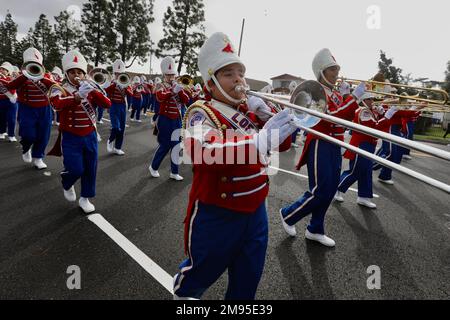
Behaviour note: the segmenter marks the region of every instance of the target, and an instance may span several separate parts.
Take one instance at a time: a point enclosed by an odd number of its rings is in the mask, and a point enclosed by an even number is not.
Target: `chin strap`
[[[330,83],[326,78],[323,73],[323,71],[321,71],[321,76],[322,78],[331,89],[333,89],[335,85]]]
[[[219,82],[215,76],[216,75],[212,75],[211,77],[213,81],[223,96],[228,100],[236,104],[240,104],[246,101],[245,100],[245,99],[238,100],[233,98],[225,92],[219,83]],[[208,86],[206,87],[210,90]]]

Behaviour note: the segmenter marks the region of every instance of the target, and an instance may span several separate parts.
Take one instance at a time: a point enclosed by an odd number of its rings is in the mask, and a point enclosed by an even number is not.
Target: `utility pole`
[[[244,28],[245,22],[245,18],[243,18],[241,30],[240,41],[239,45],[238,56],[240,56],[241,50],[242,41],[243,37]]]

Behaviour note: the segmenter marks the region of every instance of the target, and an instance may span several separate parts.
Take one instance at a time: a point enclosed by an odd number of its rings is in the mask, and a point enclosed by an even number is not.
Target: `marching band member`
[[[376,153],[397,164],[400,164],[402,159],[405,148],[396,144],[383,140],[382,149]],[[400,137],[403,137],[401,130],[402,124],[402,118],[412,116],[416,114],[416,110],[399,110],[391,120],[390,123],[390,127],[388,130],[389,133]],[[378,181],[388,185],[392,185],[395,183],[392,179],[392,169],[390,168],[379,165],[374,165],[374,171],[381,167],[380,173],[378,177]],[[399,98],[399,104],[405,103],[407,99],[403,98]],[[406,96],[406,93],[402,93],[401,96]]]
[[[155,78],[152,94],[153,96],[153,103],[152,110],[154,113],[154,115],[152,119],[152,124],[156,124],[159,112],[160,106],[159,102],[156,96],[156,92],[157,86],[158,88],[161,83],[161,79],[158,77]]]
[[[59,67],[55,66],[52,71],[51,74],[53,79],[56,83],[61,84],[64,78],[64,76],[61,69]]]
[[[24,68],[31,63],[42,69],[42,73],[35,75],[30,74],[25,69],[21,75],[4,86],[11,90],[16,88],[18,95],[18,100],[19,112],[18,116],[19,124],[19,135],[21,136],[22,152],[22,158],[24,162],[29,163],[33,162],[36,169],[44,169],[48,167],[43,161],[45,150],[49,140],[52,120],[51,115],[51,108],[47,96],[48,89],[54,84],[49,73],[45,73],[43,65],[43,58],[40,52],[34,48],[29,48],[23,52]]]
[[[143,92],[144,88],[140,78],[139,76],[135,76],[133,80],[132,90],[133,94],[131,102],[132,114],[131,112],[130,119],[131,121],[142,122],[140,119],[141,110],[143,103]]]
[[[150,101],[150,97],[149,84],[147,80],[146,76],[142,75],[141,78],[141,83],[143,87],[142,96],[143,96],[142,103],[142,112],[145,117],[149,107]]]
[[[307,134],[302,154],[297,166],[298,171],[306,162],[307,164],[310,190],[306,192],[294,203],[280,210],[283,228],[291,236],[296,236],[295,224],[307,215],[312,214],[311,220],[305,232],[306,238],[331,247],[335,245],[335,241],[325,235],[324,220],[326,212],[336,192],[340,178],[342,157],[340,147],[327,141],[321,140],[311,134]],[[355,111],[358,107],[357,100],[365,93],[365,84],[362,83],[356,87],[352,94],[344,100],[338,91],[334,90],[340,68],[329,49],[322,49],[315,56],[312,63],[313,72],[325,90],[328,102],[327,114],[352,121]],[[345,129],[330,122],[321,120],[313,129],[343,141]]]
[[[185,104],[190,100],[182,85],[175,81],[175,60],[171,57],[165,57],[161,63],[161,70],[164,78],[164,82],[156,86],[156,98],[160,104],[159,113],[157,121],[157,139],[159,144],[149,168],[151,175],[156,178],[160,176],[158,169],[165,156],[170,152],[171,164],[171,169],[170,178],[180,182],[184,178],[178,174],[178,161],[177,152],[171,152],[180,141],[173,141],[172,133],[181,128],[181,122],[182,118],[180,106],[180,102]]]
[[[125,153],[122,149],[126,122],[127,102],[127,97],[133,96],[130,88],[127,84],[123,84],[117,81],[119,76],[125,72],[125,66],[124,62],[120,60],[116,60],[113,64],[113,72],[116,79],[112,81],[110,85],[105,90],[112,103],[110,110],[109,108],[111,124],[111,131],[110,136],[107,142],[107,153],[114,153],[117,155],[124,155]]]
[[[349,169],[341,174],[340,181],[337,192],[334,199],[340,202],[344,202],[343,195],[354,182],[358,181],[358,194],[357,203],[372,209],[376,209],[376,205],[370,201],[373,197],[372,184],[372,171],[373,161],[357,154],[347,149],[343,157],[350,160]],[[385,114],[384,108],[373,104],[375,96],[370,93],[365,93],[360,100],[361,107],[356,111],[353,122],[372,128],[384,131],[390,126],[390,120],[397,111],[396,107],[390,108]],[[368,152],[374,153],[377,143],[377,138],[353,130],[350,144]]]
[[[4,62],[0,67],[0,90],[0,111],[0,139],[5,139],[7,135],[10,142],[16,142],[17,140],[15,137],[15,131],[17,112],[17,95],[15,90],[7,90],[3,85],[13,80],[11,77],[13,70],[13,66],[8,62]]]
[[[276,115],[264,124],[268,117],[265,111],[272,111],[260,98],[250,99],[245,104],[245,93],[235,89],[245,86],[245,68],[227,36],[222,33],[215,33],[203,44],[198,57],[198,65],[204,81],[212,96],[212,101],[198,101],[188,109],[186,117],[185,147],[193,161],[193,180],[185,224],[185,247],[188,257],[180,266],[180,270],[174,280],[174,299],[200,298],[205,291],[228,269],[228,287],[225,299],[254,299],[264,265],[268,238],[268,225],[265,201],[269,187],[267,171],[268,162],[267,155],[270,150],[289,148],[291,134],[296,128],[290,124],[292,117],[287,110]],[[280,141],[286,141],[280,147]]]
[[[52,74],[52,79],[57,83],[61,85],[64,78],[64,76],[61,69],[59,67],[55,66],[52,71],[51,76]],[[59,126],[59,114],[57,111],[55,117],[55,113],[52,108],[52,123],[53,123]]]
[[[74,185],[78,179],[81,179],[81,189],[79,205],[86,214],[95,211],[95,207],[88,199],[95,197],[95,190],[98,154],[98,145],[96,129],[95,110],[94,104],[108,109],[111,105],[111,101],[89,83],[84,81],[87,71],[87,63],[85,59],[78,51],[73,50],[66,53],[62,59],[62,65],[67,81],[62,87],[54,86],[50,92],[50,100],[53,107],[60,112],[60,130],[62,134],[60,145],[56,145],[55,149],[59,149],[63,156],[64,169],[61,173],[62,183],[65,198],[71,202],[76,201],[76,196]]]
[[[402,131],[404,135],[404,137],[410,140],[414,140],[414,134],[415,124],[420,116],[421,112],[422,111],[416,111],[417,107],[414,106],[409,109],[416,112],[412,113],[408,116],[402,117]],[[403,154],[403,158],[402,159],[408,160],[412,159],[410,155],[410,149],[408,148],[404,148]],[[421,107],[425,107],[427,103],[423,103]]]

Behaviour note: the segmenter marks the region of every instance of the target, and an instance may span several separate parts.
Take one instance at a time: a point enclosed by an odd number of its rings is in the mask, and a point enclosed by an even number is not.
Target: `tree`
[[[84,55],[93,62],[96,68],[101,63],[106,63],[111,61],[115,56],[115,45],[117,37],[113,29],[113,16],[111,4],[106,0],[89,0],[87,3],[83,4],[83,9],[82,22],[85,28],[84,33],[84,38],[79,41],[78,45],[82,50]]]
[[[18,59],[14,53],[15,48],[17,45],[17,24],[13,21],[12,16],[8,10],[5,19],[5,21],[0,23],[0,61],[7,61],[13,64],[17,64],[20,63],[20,59]]]
[[[164,37],[158,43],[158,47],[155,53],[158,57],[171,56],[175,58],[178,62],[178,73],[180,73],[184,65],[188,73],[195,76],[198,70],[197,62],[198,50],[203,44],[206,38],[205,34],[205,29],[203,23],[205,20],[204,5],[202,0],[173,0],[173,9],[169,6],[164,16],[163,24],[164,30]]]
[[[119,54],[121,59],[125,62],[131,60],[130,64],[126,67],[130,67],[134,63],[136,59],[141,62],[147,62],[151,45],[152,44],[148,27],[149,24],[154,21],[153,14],[153,0],[112,0],[112,6],[115,18],[115,31],[120,35],[117,42],[116,50]]]
[[[40,51],[44,59],[44,63],[47,68],[51,69],[55,66],[61,64],[61,59],[62,57],[58,49],[55,33],[49,23],[45,14],[41,14],[38,21],[36,23],[31,35],[31,41],[33,46]]]
[[[445,78],[444,82],[442,86],[443,90],[450,94],[450,61],[448,61],[447,66],[447,70],[445,72]]]
[[[402,76],[402,69],[396,67],[392,65],[393,61],[393,60],[386,57],[386,53],[381,50],[380,53],[380,61],[378,62],[378,66],[380,71],[385,77],[387,79],[392,83],[399,84],[404,84],[404,76]]]
[[[55,16],[56,23],[54,27],[56,35],[57,42],[60,52],[65,53],[77,47],[80,40],[82,36],[82,32],[80,23],[73,18],[73,14],[68,12],[65,10],[60,12],[59,16]]]

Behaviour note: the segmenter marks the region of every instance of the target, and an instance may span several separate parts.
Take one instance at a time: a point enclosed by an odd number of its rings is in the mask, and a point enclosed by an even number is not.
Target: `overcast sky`
[[[347,77],[362,79],[368,79],[376,73],[380,49],[386,52],[388,56],[394,58],[394,65],[403,69],[405,73],[411,73],[413,77],[425,77],[435,80],[443,81],[447,62],[450,58],[450,43],[449,39],[450,23],[450,0],[343,0],[339,1],[325,0],[205,0],[206,22],[207,36],[219,30],[228,34],[237,49],[238,48],[242,21],[245,17],[245,26],[241,53],[241,57],[247,67],[247,77],[268,81],[272,77],[285,73],[312,79],[311,61],[315,53],[322,48],[326,47],[330,48],[341,67],[341,74]],[[25,33],[36,22],[41,11],[51,18],[69,7],[79,9],[84,0],[26,0],[22,1],[0,0],[0,17],[2,21],[8,8],[12,14],[14,19],[19,25],[19,33]],[[155,21],[150,27],[151,36],[156,43],[163,36],[162,17],[171,0],[156,0],[154,13]],[[149,63],[143,66],[134,65],[131,71],[149,72]],[[159,72],[159,60],[154,58],[152,65],[154,72]]]

